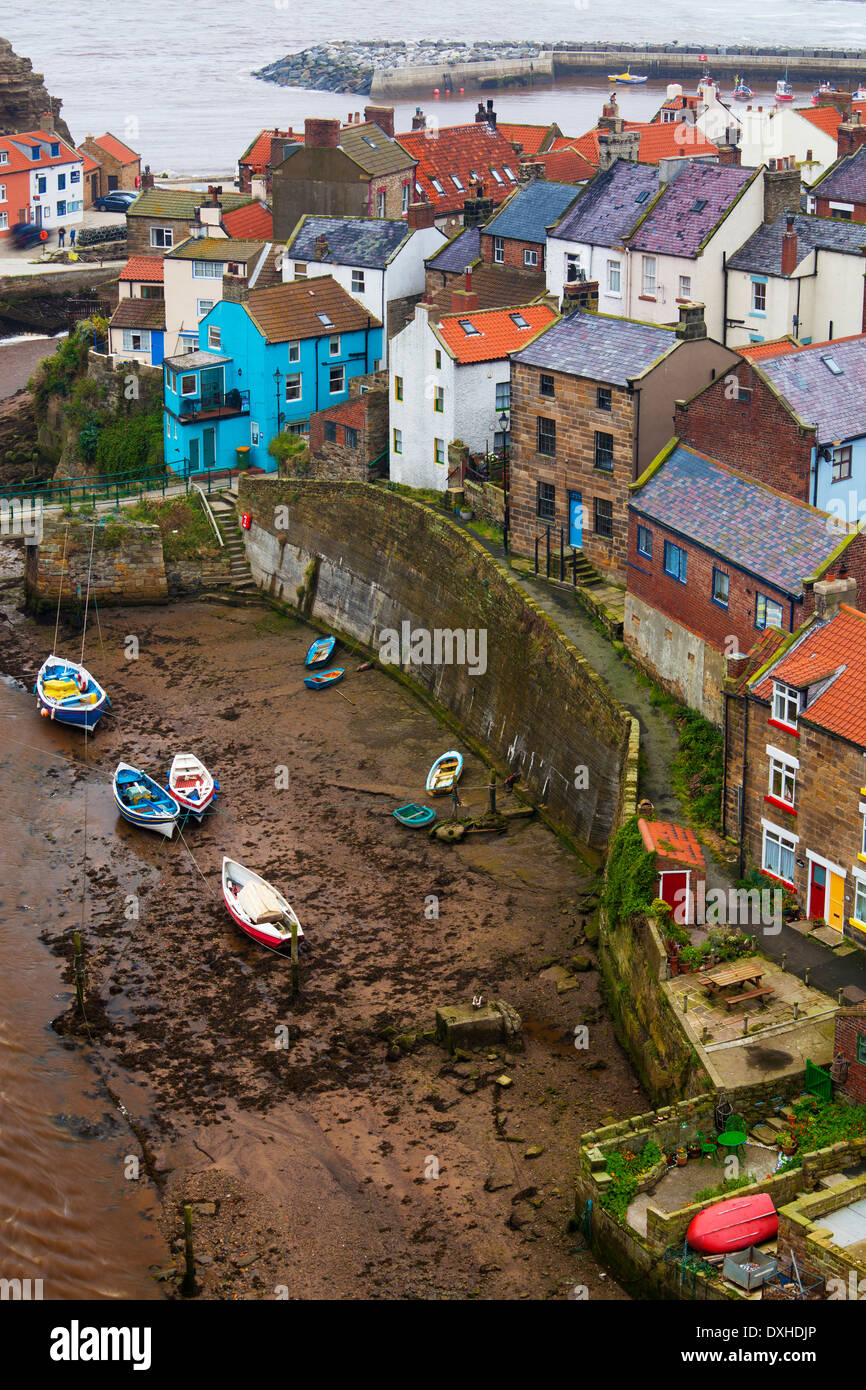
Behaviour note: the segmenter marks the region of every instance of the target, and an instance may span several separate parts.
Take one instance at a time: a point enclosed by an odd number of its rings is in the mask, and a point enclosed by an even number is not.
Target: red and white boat
[[[778,1216],[771,1197],[766,1193],[751,1196],[735,1197],[721,1201],[699,1213],[688,1226],[686,1239],[689,1246],[700,1253],[715,1254],[738,1251],[771,1239],[778,1232]]]
[[[213,803],[219,788],[213,777],[204,765],[195,755],[188,753],[177,753],[173,759],[169,773],[169,790],[172,796],[184,810],[192,814],[197,820],[201,821],[203,814]]]
[[[291,948],[292,924],[296,925],[299,944],[304,940],[304,934],[296,915],[286,899],[270,884],[251,870],[225,856],[222,865],[222,889],[225,905],[234,922],[252,939],[272,950],[279,951]]]

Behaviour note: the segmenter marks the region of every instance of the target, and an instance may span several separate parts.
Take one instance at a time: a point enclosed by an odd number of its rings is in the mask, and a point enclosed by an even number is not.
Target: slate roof
[[[222,237],[190,238],[167,253],[166,259],[177,260],[186,260],[247,263],[259,255],[265,243],[261,241],[245,241]]]
[[[517,240],[545,244],[547,236],[547,227],[557,221],[579,195],[580,190],[572,184],[551,183],[545,179],[534,181],[517,191],[504,206],[484,227],[484,233]]]
[[[233,238],[271,240],[273,236],[273,216],[269,207],[257,200],[248,204],[223,213],[222,224],[229,236]]]
[[[437,213],[462,212],[465,200],[473,196],[472,175],[476,174],[484,186],[484,194],[498,205],[516,189],[517,183],[518,157],[509,141],[486,122],[439,128],[435,131],[421,130],[399,135],[399,143],[419,162],[415,174],[417,195],[433,203]],[[451,175],[457,175],[463,188],[456,188]],[[435,178],[439,182],[441,191],[431,182]]]
[[[123,297],[119,302],[110,320],[110,326],[117,328],[133,328],[159,330],[165,329],[165,299],[160,299]]]
[[[404,220],[304,215],[286,247],[294,260],[311,261],[315,259],[315,243],[319,234],[326,237],[329,249],[322,259],[324,263],[364,268],[384,268],[411,235],[412,231]]]
[[[815,572],[839,544],[841,535],[828,525],[828,514],[775,491],[694,450],[678,445],[659,469],[631,497],[630,508],[689,539],[796,598],[802,593],[802,580]]]
[[[559,221],[551,235],[566,240],[604,246],[621,246],[660,188],[657,168],[618,159],[606,172],[597,175],[581,194],[577,203]]]
[[[228,356],[203,350],[197,350],[189,353],[164,358],[164,364],[175,371],[188,371],[230,363],[232,359]]]
[[[132,255],[117,278],[122,281],[164,282],[164,259],[160,257],[150,257],[138,255]]]
[[[377,176],[410,169],[413,159],[397,141],[390,137],[374,122],[366,122],[343,127],[340,133],[340,148],[366,172]]]
[[[825,690],[806,707],[801,717],[862,747],[866,747],[866,704],[862,697],[866,679],[866,614],[848,605],[841,605],[837,613],[824,623],[811,626],[754,687],[755,692],[762,700],[771,698],[774,679],[800,689],[831,671],[838,673]]]
[[[818,442],[852,439],[866,434],[866,334],[810,346],[799,351],[770,357],[755,364],[755,370],[765,377],[802,420],[816,426]],[[842,375],[835,375],[826,365],[823,358],[832,358],[842,370]]]
[[[526,349],[513,354],[515,361],[602,382],[623,386],[641,375],[677,343],[676,331],[620,318],[574,311],[542,334]]]
[[[797,236],[797,267],[801,264],[816,247],[846,254],[859,255],[866,244],[866,225],[830,218],[795,214],[793,226]],[[786,229],[787,215],[784,211],[770,224],[760,227],[738,251],[727,262],[729,268],[781,277],[782,240]]]
[[[180,190],[155,187],[143,190],[128,212],[126,216],[162,217],[193,222],[197,209],[210,200],[207,190]],[[253,201],[248,194],[224,193],[219,198],[224,212],[249,205]]]
[[[480,257],[480,228],[472,227],[461,231],[425,262],[426,268],[449,272],[462,272]]]
[[[858,203],[866,203],[866,147],[862,146],[852,154],[839,159],[812,187],[811,192],[817,196],[834,200]]]
[[[329,275],[250,291],[244,307],[267,341],[271,343],[331,335],[374,327],[381,327],[380,321],[373,317]],[[324,325],[317,316],[320,312],[327,314],[332,323]]]
[[[555,311],[546,305],[530,304],[482,311],[478,310],[443,316],[436,328],[438,335],[451,355],[461,364],[467,364],[504,358],[528,342],[557,318]],[[470,323],[477,332],[467,334],[461,324]],[[515,315],[525,320],[526,326],[521,327],[514,321]]]
[[[703,241],[711,234],[751,179],[757,176],[757,170],[694,161],[686,164],[671,183],[667,184],[659,198],[629,241],[630,248],[651,253],[695,258]]]

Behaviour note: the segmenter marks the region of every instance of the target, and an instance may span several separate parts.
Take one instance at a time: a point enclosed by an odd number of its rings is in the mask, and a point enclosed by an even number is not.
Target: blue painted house
[[[382,353],[382,324],[330,276],[247,291],[240,285],[225,285],[231,297],[222,299],[200,322],[198,351],[164,359],[165,454],[167,463],[178,472],[228,469],[237,465],[237,448],[249,448],[249,465],[273,472],[277,466],[266,450],[270,441],[283,430],[306,435],[312,413],[348,400],[350,379],[378,370]]]

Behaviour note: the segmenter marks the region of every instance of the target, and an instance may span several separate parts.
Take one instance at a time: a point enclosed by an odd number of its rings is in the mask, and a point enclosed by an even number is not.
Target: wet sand
[[[423,778],[434,756],[456,739],[400,686],[342,650],[348,675],[337,691],[308,692],[300,680],[310,630],[259,605],[186,604],[168,608],[103,612],[89,627],[87,661],[110,691],[115,709],[88,743],[53,724],[45,734],[75,770],[80,824],[59,817],[58,848],[79,860],[87,838],[88,886],[85,937],[89,976],[88,1022],[111,1090],[129,1110],[162,1202],[162,1230],[176,1253],[182,1201],[196,1201],[195,1238],[201,1295],[213,1298],[564,1298],[579,1283],[595,1297],[626,1297],[567,1230],[579,1135],[606,1115],[624,1116],[647,1105],[603,1009],[594,969],[562,996],[543,969],[580,951],[587,872],[538,821],[517,821],[505,834],[447,847],[398,826],[392,815],[396,795],[423,800]],[[115,814],[109,778],[121,756],[163,778],[175,751],[198,752],[223,787],[216,813],[170,842],[127,825]],[[250,865],[286,892],[307,933],[299,997],[292,1000],[289,963],[245,939],[222,906],[219,883],[224,852]],[[433,1028],[436,1005],[467,1001],[475,991],[514,1005],[526,1021],[526,1051],[453,1060],[420,1033]],[[53,625],[0,624],[1,668],[29,682],[51,641]],[[463,800],[481,809],[488,770],[466,750]],[[69,933],[61,919],[45,922],[44,940],[68,958]],[[578,1022],[590,1026],[590,1050],[577,1052],[571,1043]],[[124,639],[138,638],[139,660],[125,660]],[[76,654],[81,640],[70,633],[57,646]],[[407,1033],[418,1039],[407,1052],[394,1039]],[[79,1028],[67,1010],[56,1027]]]

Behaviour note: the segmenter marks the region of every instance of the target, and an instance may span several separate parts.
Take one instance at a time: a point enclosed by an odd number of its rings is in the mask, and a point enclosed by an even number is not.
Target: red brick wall
[[[545,248],[543,244],[529,241],[521,241],[510,238],[503,238],[503,261],[497,263],[494,259],[494,235],[482,234],[480,238],[480,255],[483,262],[490,264],[502,264],[518,269],[543,270],[545,266]],[[538,252],[538,266],[526,267],[524,259],[525,250]]]
[[[744,359],[738,366],[719,378],[692,400],[675,408],[675,429],[682,442],[802,501],[809,501],[810,460],[815,430],[802,430]],[[749,402],[726,398],[730,378],[735,376],[742,387],[753,390]]]
[[[849,220],[860,223],[866,222],[866,204],[862,203],[854,203],[853,209]],[[831,208],[829,198],[817,198],[817,215],[823,217],[832,217],[833,213]],[[850,201],[848,200],[836,199],[832,201]]]
[[[835,1029],[834,1055],[843,1057],[849,1063],[847,1078],[843,1084],[836,1087],[854,1104],[866,1104],[866,1064],[857,1061],[858,1036],[866,1036],[866,1012],[861,1010],[857,1012],[842,1011],[835,1018]]]

